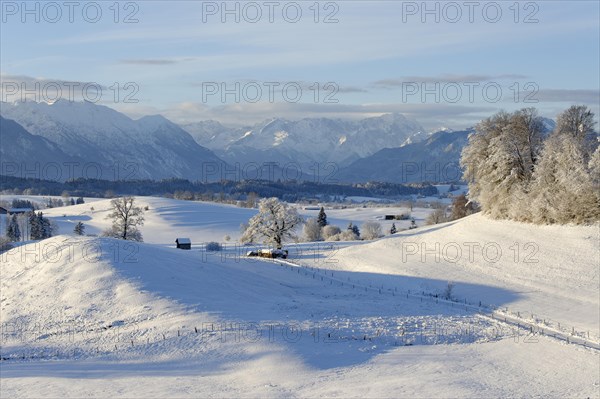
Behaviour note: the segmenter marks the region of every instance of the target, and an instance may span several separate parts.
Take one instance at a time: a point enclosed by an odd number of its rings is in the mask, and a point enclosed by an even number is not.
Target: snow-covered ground
[[[495,221],[476,215],[451,223],[402,232],[374,242],[336,243],[331,251],[326,243],[290,246],[290,264],[239,257],[245,249],[232,246],[222,253],[206,253],[196,246],[191,252],[173,249],[173,238],[185,236],[199,242],[239,236],[239,226],[257,211],[232,206],[140,197],[138,203],[147,207],[143,245],[103,238],[62,235],[16,248],[2,255],[0,266],[1,363],[0,391],[3,397],[318,397],[505,397],[509,396],[592,397],[600,396],[599,351],[534,334],[468,309],[417,295],[406,297],[403,292],[443,293],[449,280],[456,284],[451,294],[457,299],[484,303],[557,321],[598,337],[599,288],[598,227],[542,227]],[[44,213],[60,224],[61,232],[70,235],[75,222],[82,219],[92,234],[107,228],[108,199],[50,210]],[[327,210],[329,220],[343,227],[349,221],[359,223],[392,212],[389,208]],[[317,211],[301,211],[308,216]]]
[[[225,235],[229,235],[233,242],[241,236],[240,225],[248,221],[258,210],[242,208],[231,205],[208,202],[186,201],[155,197],[137,197],[137,205],[149,209],[145,213],[145,225],[141,228],[146,243],[173,245],[176,237],[187,237],[196,243],[212,241],[222,242]],[[107,217],[110,212],[110,199],[85,198],[84,204],[42,210],[44,215],[54,221],[59,228],[59,234],[72,234],[75,224],[80,221],[86,226],[86,234],[99,235],[111,225]],[[414,208],[412,213],[409,208],[397,207],[365,207],[357,206],[344,209],[326,209],[329,223],[345,229],[350,222],[359,226],[368,221],[378,221],[382,226],[382,231],[387,234],[394,222],[398,230],[408,228],[411,220],[383,220],[385,215],[411,214],[418,226],[424,225],[425,221],[432,209],[427,208]],[[2,199],[8,201],[19,198],[42,204],[46,202],[47,196],[3,196]],[[297,206],[298,212],[306,218],[316,217],[319,210],[306,210],[307,206]]]

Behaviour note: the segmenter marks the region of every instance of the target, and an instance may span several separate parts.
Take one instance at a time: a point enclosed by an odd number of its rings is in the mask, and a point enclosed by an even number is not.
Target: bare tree
[[[144,219],[142,207],[135,206],[135,198],[130,196],[113,199],[111,202],[112,212],[106,217],[112,220],[112,227],[103,233],[104,236],[133,241],[143,241],[142,235],[138,228],[144,224]]]

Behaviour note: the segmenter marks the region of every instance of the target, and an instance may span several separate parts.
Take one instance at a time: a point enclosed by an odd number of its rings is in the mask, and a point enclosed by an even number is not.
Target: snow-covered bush
[[[324,227],[323,227],[321,231],[321,236],[322,234],[323,239],[328,240],[333,236],[337,235],[337,234],[341,233],[341,229],[337,226],[333,225],[328,225]]]
[[[354,241],[359,240],[359,237],[351,230],[345,230],[343,231],[330,237],[326,240],[329,241]]]
[[[306,221],[303,228],[303,233],[305,241],[309,242],[320,241],[322,240],[321,227],[317,218],[311,218]]]
[[[382,236],[382,229],[381,224],[377,222],[370,221],[362,224],[361,231],[362,229],[362,238],[366,240],[371,240],[379,238]]]
[[[222,247],[220,243],[216,242],[208,242],[205,247],[207,251],[213,251],[211,252],[221,251],[222,249]]]
[[[442,223],[448,221],[448,217],[446,214],[445,209],[441,208],[438,208],[428,215],[426,222],[427,225],[432,225]]]

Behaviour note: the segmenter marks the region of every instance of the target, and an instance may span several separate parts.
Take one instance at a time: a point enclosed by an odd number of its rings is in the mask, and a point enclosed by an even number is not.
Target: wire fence
[[[444,297],[438,293],[430,293],[423,291],[403,290],[393,286],[366,284],[362,281],[349,278],[339,278],[333,270],[298,264],[286,260],[274,259],[273,262],[287,267],[292,271],[305,276],[329,281],[330,285],[337,284],[353,289],[375,292],[382,295],[389,295],[430,302],[477,313],[484,317],[489,317],[495,320],[513,325],[521,329],[527,330],[532,334],[539,334],[549,336],[566,342],[600,350],[600,339],[598,335],[592,333],[588,330],[584,331],[560,322],[529,312],[517,311],[504,307],[500,307],[490,304],[486,304],[480,300],[475,303],[471,302],[466,299],[462,300]]]

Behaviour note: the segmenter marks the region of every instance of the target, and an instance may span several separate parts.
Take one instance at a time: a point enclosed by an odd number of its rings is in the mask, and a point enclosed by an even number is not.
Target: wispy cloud
[[[525,96],[528,95],[540,102],[559,102],[578,103],[599,105],[600,101],[600,91],[598,90],[577,89],[573,90],[563,89],[543,89],[534,93],[530,92],[520,92],[521,96]]]
[[[125,59],[123,60],[119,60],[119,63],[123,64],[134,65],[170,65],[178,63],[182,61],[171,59]]]
[[[399,87],[407,83],[455,83],[478,82],[485,82],[511,80],[519,80],[526,79],[527,76],[519,74],[505,74],[497,75],[475,74],[442,74],[444,75],[432,76],[406,76],[399,78],[391,78],[379,80],[371,83],[372,87],[383,88],[392,88]]]
[[[287,103],[283,102],[275,103],[260,102],[254,103],[225,104],[211,107],[203,103],[191,102],[184,102],[162,109],[144,109],[144,113],[159,113],[178,123],[190,123],[205,120],[217,120],[224,124],[241,126],[250,125],[275,117],[297,120],[310,117],[321,117],[347,119],[359,119],[381,115],[387,113],[401,113],[419,121],[427,128],[436,128],[440,126],[448,126],[456,128],[462,128],[470,126],[496,110],[494,107],[482,106],[470,106],[439,104],[341,104]],[[120,110],[135,118],[143,116],[138,110],[132,108]]]

